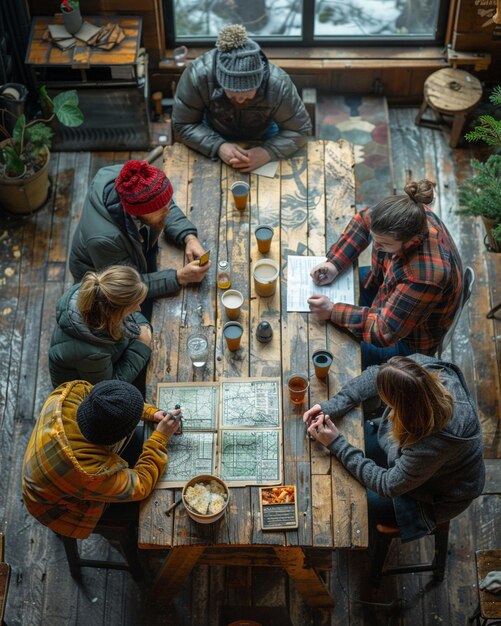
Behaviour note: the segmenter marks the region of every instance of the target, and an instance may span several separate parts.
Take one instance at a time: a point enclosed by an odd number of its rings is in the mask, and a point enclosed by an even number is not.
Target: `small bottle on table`
[[[219,288],[224,290],[229,288],[231,285],[230,271],[230,267],[228,261],[220,261],[218,264],[217,280],[217,284]]]

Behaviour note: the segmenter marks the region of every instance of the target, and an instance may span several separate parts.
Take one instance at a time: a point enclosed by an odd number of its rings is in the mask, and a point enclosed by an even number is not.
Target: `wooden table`
[[[167,518],[165,510],[180,494],[180,490],[158,489],[142,505],[139,536],[140,548],[171,548],[155,583],[154,594],[171,601],[196,564],[283,566],[308,604],[312,606],[333,606],[333,600],[315,568],[330,569],[333,549],[367,548],[368,538],[365,491],[323,447],[306,439],[302,415],[308,404],[298,407],[290,403],[285,381],[292,372],[310,372],[310,405],[334,395],[342,383],[360,373],[359,344],[324,322],[318,322],[306,313],[286,313],[287,255],[324,255],[327,242],[333,242],[342,231],[354,211],[353,153],[348,142],[314,141],[293,158],[281,162],[276,178],[242,175],[218,161],[212,161],[177,143],[164,149],[165,169],[173,184],[176,199],[198,227],[200,239],[211,252],[212,267],[201,286],[186,288],[181,295],[156,302],[153,315],[154,341],[152,358],[149,369],[147,397],[155,398],[157,382],[209,381],[238,376],[282,377],[284,483],[298,486],[299,529],[280,532],[261,532],[257,487],[232,488],[229,507],[223,522],[211,529],[192,522],[181,505]],[[232,285],[246,296],[240,319],[245,329],[240,350],[231,354],[223,344],[222,327],[225,322],[215,278],[217,261],[222,258],[231,261]],[[269,255],[281,266],[281,282],[272,298],[256,297],[251,278],[251,265],[260,258],[253,232],[258,223],[270,224],[276,229]],[[209,340],[210,359],[202,373],[194,373],[186,349],[186,338],[195,330],[201,329]],[[319,380],[313,374],[311,353],[327,346],[335,356],[327,383]],[[363,448],[362,412],[358,408],[338,422],[350,441]],[[240,178],[250,181],[250,204],[242,214],[233,207],[230,186]],[[163,244],[159,266],[182,266],[184,253]],[[255,338],[255,328],[261,320],[268,320],[275,331],[271,344],[260,344]]]
[[[120,43],[110,50],[93,48],[78,40],[75,46],[67,50],[62,50],[43,38],[49,24],[63,24],[62,14],[58,14],[52,17],[35,17],[33,21],[25,63],[31,66],[45,68],[63,66],[84,70],[91,67],[126,66],[132,66],[136,63],[141,35],[142,19],[137,16],[82,16],[83,21],[87,21],[96,26],[101,27],[110,22],[118,25],[124,30],[125,38]]]

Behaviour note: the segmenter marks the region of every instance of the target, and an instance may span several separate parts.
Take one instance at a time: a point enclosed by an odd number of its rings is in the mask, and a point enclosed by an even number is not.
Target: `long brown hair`
[[[77,305],[86,325],[94,330],[103,331],[110,335],[115,340],[120,339],[123,335],[122,321],[133,306],[141,304],[146,297],[148,289],[142,281],[140,274],[133,268],[128,266],[111,266],[99,272],[90,271],[85,274],[80,285]]]
[[[407,195],[396,195],[385,198],[371,209],[371,230],[375,233],[381,235],[388,235],[404,243],[424,232],[426,227],[426,215],[423,206],[432,202],[434,195],[434,185],[431,181],[424,179],[417,182],[413,181],[407,184],[404,190]]]
[[[377,387],[381,398],[392,410],[390,414],[393,430],[393,436],[400,446],[411,445],[434,432],[442,430],[451,418],[453,410],[453,398],[440,380],[438,373],[431,372],[407,357],[397,356],[391,358],[388,362],[380,366],[377,378]]]

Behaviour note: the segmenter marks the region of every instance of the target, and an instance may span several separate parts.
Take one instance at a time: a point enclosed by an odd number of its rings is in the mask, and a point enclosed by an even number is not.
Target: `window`
[[[342,44],[375,45],[436,44],[441,42],[446,21],[447,0],[164,0],[166,12],[166,23],[173,26],[168,34],[168,46],[182,43],[196,45],[213,44],[220,29],[228,23],[241,23],[245,25],[250,35],[266,45],[317,45],[321,46]]]

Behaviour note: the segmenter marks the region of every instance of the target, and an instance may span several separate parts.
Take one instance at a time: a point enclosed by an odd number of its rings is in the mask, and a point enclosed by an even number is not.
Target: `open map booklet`
[[[282,484],[282,429],[280,380],[272,378],[262,379],[239,379],[226,379],[217,383],[160,383],[157,388],[157,406],[164,411],[172,410],[176,404],[181,405],[183,420],[183,435],[173,435],[168,442],[169,461],[165,472],[157,484],[157,488],[181,487],[194,476],[202,474],[215,474],[233,486]],[[152,426],[147,425],[146,436],[150,435]]]

